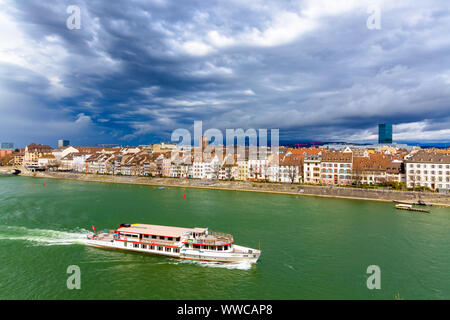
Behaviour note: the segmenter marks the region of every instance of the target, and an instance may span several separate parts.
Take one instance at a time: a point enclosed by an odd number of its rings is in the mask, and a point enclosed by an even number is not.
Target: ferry
[[[255,265],[261,254],[261,250],[255,249],[234,244],[233,236],[230,234],[212,231],[207,228],[186,228],[167,226],[143,224],[122,224],[115,230],[106,230],[102,233],[96,233],[94,227],[94,233],[89,235],[86,244],[90,246],[108,249],[117,249],[159,255],[175,258],[202,261],[228,263],[233,263],[248,262]]]

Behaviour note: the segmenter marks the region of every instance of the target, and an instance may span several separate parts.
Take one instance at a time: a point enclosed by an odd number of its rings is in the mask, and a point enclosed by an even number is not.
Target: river
[[[82,182],[24,177],[0,177],[0,299],[396,299],[450,299],[450,209],[433,207],[430,214],[396,210],[392,203],[247,192],[175,188],[160,189],[150,186]],[[93,224],[99,230],[116,228],[120,223],[142,223],[189,227],[207,227],[212,230],[233,233],[236,244],[262,249],[262,256],[256,265],[240,264],[236,265],[193,262],[136,253],[104,250],[85,246],[83,242]],[[381,290],[369,290],[366,283],[369,276],[366,269],[372,265],[380,266],[381,274]],[[81,289],[68,290],[66,283],[68,277],[67,268],[72,265],[79,266],[81,273]]]

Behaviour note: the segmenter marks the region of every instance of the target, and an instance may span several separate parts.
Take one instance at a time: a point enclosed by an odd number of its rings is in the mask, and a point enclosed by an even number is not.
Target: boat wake
[[[83,229],[77,229],[73,231],[60,231],[40,229],[29,229],[25,227],[9,226],[0,226],[0,241],[9,240],[29,241],[36,246],[67,245],[79,243],[80,244],[84,244],[86,240],[86,236],[90,231]]]
[[[186,260],[178,259],[175,261],[171,261],[166,263],[173,264],[194,264],[202,267],[211,268],[220,268],[234,270],[250,270],[252,266],[251,262],[245,261],[237,263],[230,263],[210,262],[202,261]]]

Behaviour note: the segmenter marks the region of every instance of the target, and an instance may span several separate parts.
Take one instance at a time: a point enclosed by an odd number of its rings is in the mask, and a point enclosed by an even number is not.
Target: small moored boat
[[[235,263],[244,262],[256,263],[262,251],[234,244],[233,235],[219,232],[211,231],[206,228],[184,228],[167,226],[143,224],[122,224],[115,230],[106,230],[102,233],[94,233],[88,236],[87,245],[97,247],[109,249],[117,249],[161,255],[176,258],[202,261]]]
[[[398,204],[394,207],[396,207],[396,209],[412,211],[421,212],[429,213],[431,211],[423,209],[415,208],[410,204]]]

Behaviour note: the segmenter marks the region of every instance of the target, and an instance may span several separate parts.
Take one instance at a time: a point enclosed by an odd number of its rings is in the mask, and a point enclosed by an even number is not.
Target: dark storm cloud
[[[381,9],[382,30],[369,30],[366,25],[368,5],[374,2],[346,0],[329,2],[320,0],[290,1],[149,1],[54,1],[50,2],[29,1],[0,1],[3,34],[0,49],[0,139],[28,143],[31,139],[54,144],[57,138],[68,137],[76,144],[115,143],[136,144],[169,139],[171,131],[177,128],[191,128],[194,120],[203,120],[203,128],[279,128],[281,140],[336,140],[367,141],[376,139],[376,124],[380,122],[394,122],[397,140],[450,141],[449,103],[450,99],[450,42],[447,35],[450,25],[449,6],[438,1],[378,2]],[[81,10],[81,30],[66,29],[66,7],[77,4]]]

